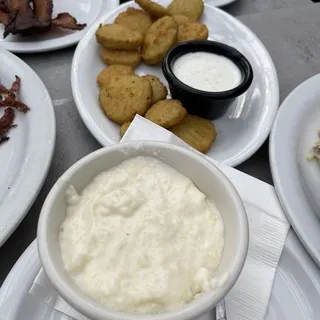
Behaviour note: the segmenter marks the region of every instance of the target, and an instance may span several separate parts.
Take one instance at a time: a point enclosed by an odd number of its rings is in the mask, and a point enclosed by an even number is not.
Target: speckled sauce
[[[242,77],[241,72],[237,66],[229,59],[223,56],[207,52],[191,52],[183,55],[176,60],[173,66],[173,72],[179,80],[189,86],[199,90],[210,92],[220,92],[230,90],[236,87],[241,83]]]

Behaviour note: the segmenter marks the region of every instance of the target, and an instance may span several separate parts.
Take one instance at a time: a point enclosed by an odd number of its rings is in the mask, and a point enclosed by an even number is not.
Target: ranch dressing
[[[65,269],[84,293],[107,308],[116,311],[143,313],[153,313],[168,312],[181,308],[200,294],[215,287],[214,273],[220,262],[224,245],[224,225],[220,214],[214,203],[194,185],[192,181],[171,167],[154,158],[144,157],[137,157],[125,161],[119,165],[98,175],[79,194],[72,185],[66,190],[67,214],[60,231],[60,245],[62,258]]]
[[[241,72],[237,66],[229,59],[221,55],[207,52],[191,52],[183,55],[176,60],[173,66],[173,72],[178,79],[189,86],[199,90],[211,92],[220,92],[229,90],[235,88],[241,83],[242,77]]]

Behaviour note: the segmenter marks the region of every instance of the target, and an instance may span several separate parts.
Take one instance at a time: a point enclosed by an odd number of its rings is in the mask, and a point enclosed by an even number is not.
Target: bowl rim
[[[207,98],[221,100],[227,100],[236,98],[248,90],[252,83],[253,79],[253,70],[251,65],[247,58],[235,48],[217,41],[207,40],[192,40],[179,43],[170,49],[165,56],[162,62],[162,68],[164,76],[170,85],[174,85],[191,94],[198,95]],[[177,78],[172,69],[175,60],[184,54],[194,52],[205,52],[214,53],[219,49],[219,54],[231,60],[240,70],[243,78],[239,85],[229,90],[213,92],[209,91],[206,91],[194,88],[186,84]]]
[[[78,161],[69,168],[56,182],[49,193],[44,203],[40,214],[37,231],[37,240],[40,259],[45,272],[51,282],[60,296],[68,302],[73,307],[84,315],[97,320],[189,320],[194,319],[211,310],[219,300],[221,300],[231,289],[237,280],[243,268],[247,255],[249,240],[249,232],[247,216],[243,203],[237,191],[233,185],[223,172],[215,165],[204,157],[192,151],[182,147],[162,142],[154,141],[132,141],[118,144],[100,149],[91,153]],[[136,150],[144,147],[158,148],[162,150],[171,150],[182,153],[186,156],[194,158],[194,160],[200,162],[209,169],[221,182],[234,203],[239,220],[239,229],[241,230],[239,238],[239,249],[234,257],[229,276],[225,284],[221,287],[198,299],[192,304],[187,304],[185,307],[174,312],[147,315],[117,312],[106,309],[101,305],[83,294],[81,290],[75,290],[62,280],[57,269],[52,255],[49,248],[49,243],[47,230],[48,226],[48,219],[57,194],[69,179],[83,167],[99,157],[104,157],[109,153],[121,150],[128,153],[128,149]]]

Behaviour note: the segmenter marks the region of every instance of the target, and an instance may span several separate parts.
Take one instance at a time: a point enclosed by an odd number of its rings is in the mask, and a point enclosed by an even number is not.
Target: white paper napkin
[[[250,239],[248,256],[243,270],[237,282],[225,300],[228,320],[263,320],[266,312],[273,283],[275,273],[287,235],[289,228],[289,224],[282,211],[278,205],[272,207],[267,204],[271,202],[278,204],[275,200],[276,195],[271,199],[265,199],[263,195],[263,188],[270,187],[260,182],[253,178],[250,178],[252,183],[260,187],[259,197],[260,209],[251,204],[249,199],[252,195],[247,192],[245,186],[242,188],[237,188],[245,202],[249,223]],[[170,132],[156,125],[142,117],[136,116],[123,138],[121,142],[140,140],[149,140],[169,142],[196,151]],[[72,308],[61,298],[57,294],[47,278],[42,269],[36,278],[32,287],[30,293],[37,296],[40,301],[48,303],[56,310],[77,320],[86,320],[88,319]],[[245,175],[233,169],[219,164],[219,166],[231,179],[236,186],[241,186],[241,181]],[[260,208],[267,208],[270,210],[263,210]],[[214,162],[212,159],[208,158],[210,161]],[[247,175],[245,180],[248,181]]]

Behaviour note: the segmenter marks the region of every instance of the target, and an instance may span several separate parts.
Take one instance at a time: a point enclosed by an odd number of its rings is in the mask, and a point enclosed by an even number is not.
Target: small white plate
[[[236,1],[237,0],[205,0],[205,3],[212,6],[219,7],[225,6],[232,3]]]
[[[317,266],[308,254],[293,231],[290,229],[277,269],[266,318],[266,320],[318,320],[320,312],[320,272]],[[36,241],[34,241],[17,262],[0,289],[0,319],[11,320],[71,320],[70,318],[50,308],[48,304],[41,303],[28,293],[41,266],[38,254]],[[238,190],[244,201],[248,201],[252,205],[267,211],[278,210],[279,205],[275,195],[274,188],[260,181],[229,168],[222,168]],[[215,319],[214,315],[206,314],[200,320],[211,320]],[[53,305],[55,301],[51,301]]]
[[[307,157],[314,143],[320,140],[317,133],[320,128],[320,93],[319,89],[320,81],[320,75],[316,75],[298,86],[285,100],[282,104],[271,133],[270,144],[270,159],[273,178],[278,195],[287,216],[300,239],[320,267],[320,219],[320,199],[319,195],[320,179],[320,166],[316,160],[312,161],[307,161]]]
[[[3,33],[4,29],[3,25],[0,25],[0,47],[16,53],[44,52],[64,48],[78,43],[83,37],[93,22],[101,16],[109,12],[119,5],[119,0],[54,0],[53,18],[57,16],[58,13],[67,12],[74,16],[77,19],[78,23],[86,23],[88,26],[81,31],[58,30],[54,32],[50,32],[34,36],[23,37],[18,35],[10,35],[5,39],[3,39]]]
[[[17,74],[21,79],[21,87],[18,95],[19,99],[27,105],[31,110],[25,114],[19,112],[15,112],[16,116],[14,123],[19,126],[10,130],[9,134],[10,140],[0,145],[0,166],[1,170],[0,189],[0,246],[4,243],[17,227],[27,213],[33,203],[41,188],[51,163],[55,141],[55,116],[53,107],[49,93],[40,79],[33,70],[22,61],[14,55],[0,48],[0,78],[3,85],[10,87]],[[0,108],[0,116],[3,116],[4,108]]]
[[[230,45],[236,48],[248,58],[252,65],[254,73],[254,80],[250,89],[237,100],[224,117],[214,121],[219,136],[207,155],[212,158],[229,166],[236,166],[244,161],[257,151],[269,134],[279,104],[279,91],[277,75],[273,62],[267,51],[261,42],[249,29],[236,19],[219,9],[206,5],[202,20],[209,28],[210,38]],[[105,147],[120,142],[119,127],[105,116],[99,105],[98,99],[99,93],[96,81],[97,75],[105,66],[99,57],[99,47],[95,38],[95,32],[100,23],[112,23],[117,15],[131,6],[137,7],[132,1],[120,6],[110,14],[103,17],[92,27],[78,45],[74,56],[71,75],[73,95],[80,114],[86,126],[97,140]],[[149,66],[142,63],[136,70],[137,74],[152,74],[157,76],[166,84],[160,66]],[[160,4],[167,6],[171,0],[158,0]]]

